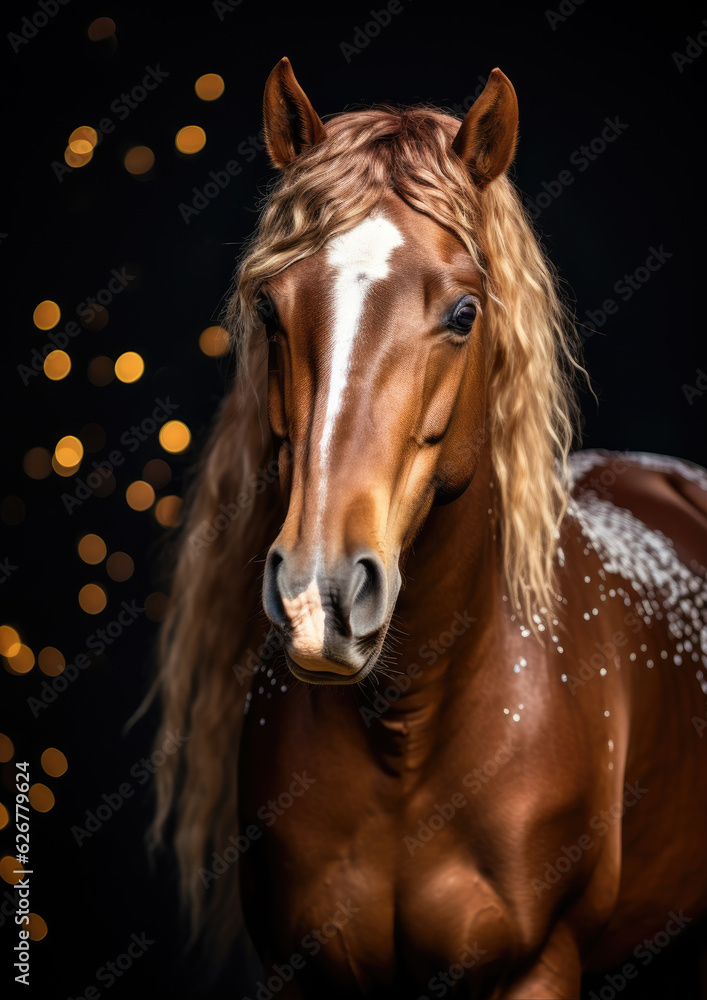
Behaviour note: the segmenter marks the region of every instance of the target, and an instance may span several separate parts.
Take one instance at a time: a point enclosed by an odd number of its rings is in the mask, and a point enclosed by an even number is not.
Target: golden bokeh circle
[[[89,614],[98,614],[103,611],[107,603],[107,597],[103,588],[99,584],[90,583],[83,586],[79,592],[78,599],[79,604],[83,611]]]
[[[18,653],[21,645],[20,637],[17,631],[12,626],[4,625],[0,627],[0,654],[7,656],[13,656]]]
[[[65,773],[68,767],[68,762],[66,756],[59,750],[53,747],[49,747],[42,753],[40,761],[42,767],[47,774],[52,777],[60,777]]]
[[[36,307],[33,314],[33,322],[38,329],[45,331],[52,329],[59,323],[61,316],[61,312],[57,303],[52,300],[43,300]]]
[[[141,355],[133,351],[122,353],[115,362],[115,375],[122,383],[132,383],[140,379],[145,369],[145,365]]]
[[[192,155],[200,151],[204,146],[206,142],[206,133],[202,127],[195,125],[189,125],[180,129],[175,138],[175,145],[180,152],[185,154]]]
[[[44,674],[54,677],[63,672],[66,664],[65,658],[61,652],[56,647],[50,646],[46,646],[38,653],[38,664],[40,669]]]
[[[78,552],[81,559],[86,563],[92,565],[98,564],[105,559],[107,552],[107,546],[101,537],[92,533],[83,536],[78,543]]]
[[[148,147],[143,145],[139,145],[131,148],[126,154],[124,158],[124,167],[131,175],[138,176],[145,174],[153,167],[155,160],[154,152]]]
[[[62,350],[54,350],[47,355],[44,361],[43,367],[44,373],[50,380],[56,381],[61,380],[67,376],[71,369],[71,360],[68,354]]]
[[[200,99],[206,101],[212,101],[217,99],[224,93],[225,85],[223,78],[219,74],[211,73],[207,73],[199,77],[195,83],[195,92]]]
[[[229,348],[229,337],[227,331],[220,326],[210,326],[203,330],[199,338],[199,346],[202,352],[208,356],[213,357],[220,357],[226,354]]]
[[[0,762],[6,763],[13,759],[14,752],[14,746],[12,741],[5,733],[0,733]]]
[[[127,487],[126,492],[126,499],[128,504],[133,510],[140,511],[145,511],[151,507],[155,500],[155,493],[153,487],[148,483],[143,480],[136,480]]]
[[[39,781],[30,786],[29,793],[29,801],[31,806],[38,812],[45,813],[50,811],[55,804],[55,796],[49,787]]]
[[[167,452],[175,454],[180,453],[186,450],[191,442],[191,434],[188,428],[183,422],[176,420],[171,420],[164,424],[159,431],[159,440],[161,445]]]

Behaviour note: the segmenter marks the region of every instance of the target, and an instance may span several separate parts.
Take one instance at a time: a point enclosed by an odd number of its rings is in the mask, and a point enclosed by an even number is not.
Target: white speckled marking
[[[689,641],[692,661],[697,663],[701,657],[692,648],[691,636],[701,645],[703,665],[707,665],[707,583],[702,572],[696,572],[681,561],[671,540],[658,530],[650,529],[629,511],[599,497],[592,489],[584,491],[570,503],[568,511],[578,522],[584,535],[595,549],[606,572],[617,574],[630,583],[634,593],[631,597],[623,588],[609,589],[609,597],[620,596],[626,606],[633,605],[640,618],[649,625],[652,619],[667,619],[670,632],[676,642],[677,652],[672,661],[679,667],[683,661],[680,655]],[[665,474],[679,474],[707,491],[707,473],[699,467],[668,457],[632,453],[615,456],[622,461]],[[608,456],[600,452],[587,452],[570,457],[570,467],[575,480]],[[700,670],[695,673],[703,691],[707,694],[707,682]],[[646,659],[646,667],[653,668],[654,659]],[[664,661],[669,656],[663,649],[659,655]],[[641,643],[640,652],[647,653],[647,644]],[[635,660],[637,655],[632,651],[628,659]]]

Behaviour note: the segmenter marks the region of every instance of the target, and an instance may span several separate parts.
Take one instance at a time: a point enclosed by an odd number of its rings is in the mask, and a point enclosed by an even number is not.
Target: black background
[[[5,530],[0,555],[17,568],[1,583],[2,621],[14,625],[34,652],[54,644],[71,663],[91,632],[113,619],[124,600],[143,607],[147,596],[167,588],[159,568],[165,533],[151,514],[129,509],[123,491],[151,457],[167,457],[174,477],[163,493],[180,493],[232,374],[229,359],[208,359],[198,348],[199,333],[219,318],[240,246],[256,225],[258,204],[272,173],[262,151],[248,161],[241,145],[260,132],[262,87],[272,66],[285,54],[322,118],[357,104],[430,102],[459,112],[494,65],[514,82],[520,105],[520,142],[513,174],[523,194],[535,200],[568,168],[575,179],[539,213],[536,225],[586,328],[585,358],[601,403],[584,396],[584,446],[661,452],[707,464],[707,376],[703,315],[705,96],[707,54],[677,65],[673,55],[707,27],[707,10],[690,4],[665,5],[654,19],[645,5],[563,4],[564,19],[547,19],[560,3],[465,5],[404,0],[390,24],[347,60],[342,48],[370,19],[371,2],[333,4],[323,17],[304,5],[243,0],[220,15],[209,1],[163,6],[69,1],[16,53],[6,36],[40,8],[30,3],[7,11],[2,35],[5,119],[2,148],[5,170],[0,247],[5,286],[3,336],[3,496],[18,495],[27,507],[23,522]],[[123,727],[149,687],[158,624],[142,613],[124,635],[35,719],[26,704],[46,679],[37,666],[23,677],[1,671],[3,725],[33,777],[51,786],[57,803],[47,814],[32,813],[32,910],[44,917],[50,932],[31,948],[33,996],[78,997],[96,981],[96,969],[124,952],[132,933],[155,941],[107,995],[152,990],[177,998],[240,996],[250,982],[241,958],[211,989],[183,949],[172,866],[164,859],[152,875],[142,843],[152,804],[149,784],[139,785],[130,769],[150,752],[157,714],[151,710],[127,733]],[[117,487],[109,497],[90,497],[69,516],[60,498],[68,482],[54,474],[37,482],[23,473],[22,458],[31,447],[48,447],[92,421],[106,430],[106,446],[87,459],[101,459],[167,395],[193,433],[192,447],[180,457],[165,456],[154,434],[116,471]],[[72,372],[57,383],[40,374],[24,383],[18,370],[48,338],[31,323],[34,307],[45,298],[60,303],[63,324],[124,265],[138,277],[108,307],[110,319],[103,331],[84,330],[71,341]],[[671,965],[660,955],[625,996],[696,997],[696,949],[683,943]],[[87,166],[57,178],[51,163],[61,163],[70,131],[108,116],[116,121]],[[88,531],[135,559],[135,574],[123,584],[108,580],[103,566],[87,566],[77,556],[76,543]],[[147,369],[138,383],[93,386],[85,374],[91,358],[140,351]],[[136,793],[79,848],[70,829],[127,780]],[[244,168],[236,179],[186,224],[179,209],[233,158]],[[122,122],[111,112],[110,104],[157,65],[169,76]],[[613,286],[661,246],[670,258],[624,302]],[[626,127],[584,171],[569,158],[617,117]],[[208,134],[204,150],[189,158],[176,153],[173,136],[185,124],[200,124]],[[76,602],[80,586],[94,580],[106,588],[109,605],[99,617],[85,614]],[[122,156],[137,143],[154,149],[156,165],[143,179],[126,173]],[[210,104],[196,98],[193,82],[206,71],[223,75],[226,93]],[[52,745],[68,757],[68,773],[55,779],[42,774],[39,754]],[[98,15],[114,18],[117,42],[90,42],[86,28]],[[14,929],[0,950],[0,982],[10,984]],[[0,800],[10,807],[14,767],[5,765]],[[619,309],[601,325],[595,314],[610,297]],[[11,850],[11,825],[3,831],[5,851]]]

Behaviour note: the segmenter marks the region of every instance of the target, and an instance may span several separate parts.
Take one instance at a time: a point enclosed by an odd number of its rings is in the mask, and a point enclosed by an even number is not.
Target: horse
[[[154,838],[172,835],[193,936],[204,934],[219,955],[228,954],[242,921],[263,965],[257,996],[359,998],[452,996],[511,1000],[579,997],[583,975],[620,967],[623,986],[707,907],[707,770],[703,740],[707,686],[707,471],[686,461],[647,453],[576,452],[579,380],[585,376],[571,310],[508,172],[516,149],[519,105],[511,81],[497,68],[462,121],[435,106],[374,106],[320,119],[284,57],[268,76],[264,100],[264,136],[277,177],[238,270],[226,320],[237,356],[236,377],[219,413],[186,507],[160,649],[162,732],[179,729],[189,741],[158,773]]]

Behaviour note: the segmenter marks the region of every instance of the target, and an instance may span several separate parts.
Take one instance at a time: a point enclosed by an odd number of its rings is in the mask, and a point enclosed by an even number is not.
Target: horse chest
[[[289,744],[290,753],[269,756],[265,743],[249,752],[264,765],[253,784],[247,779],[242,790],[243,824],[258,823],[262,833],[244,858],[244,904],[249,931],[275,964],[298,953],[314,975],[324,974],[343,996],[386,983],[427,982],[455,967],[472,977],[507,953],[513,936],[507,906],[482,874],[469,847],[459,815],[436,830],[445,817],[452,819],[453,804],[446,792],[440,794],[441,817],[420,828],[419,796],[404,797],[395,808],[381,808],[381,772],[356,758],[357,747],[350,748],[346,781],[341,758],[310,744],[293,740]],[[288,780],[306,781],[306,790],[295,800],[277,789],[288,787]],[[261,899],[269,900],[268,915],[261,914]],[[429,788],[422,797],[434,801],[435,789]]]

